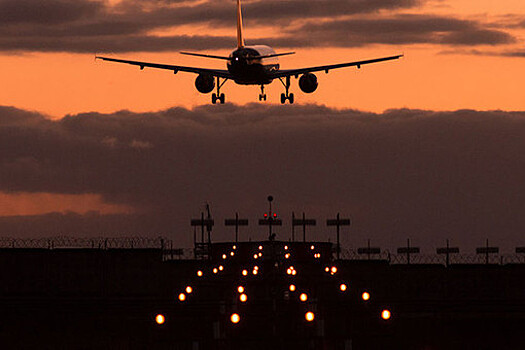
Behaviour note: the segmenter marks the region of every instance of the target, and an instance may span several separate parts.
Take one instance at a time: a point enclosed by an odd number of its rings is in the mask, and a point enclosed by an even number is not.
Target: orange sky
[[[288,48],[297,51],[297,55],[281,58],[281,67],[286,68],[348,61],[402,53],[407,56],[404,60],[370,65],[358,70],[351,68],[318,74],[320,85],[315,94],[307,95],[299,91],[296,80],[292,83],[297,103],[316,103],[341,108],[353,108],[379,112],[386,109],[403,107],[424,109],[451,110],[464,108],[484,110],[488,109],[521,110],[525,108],[525,101],[521,90],[525,75],[523,58],[505,58],[493,56],[476,56],[468,54],[439,54],[452,48],[444,46],[419,44],[415,45],[373,45],[353,49],[331,48]],[[66,114],[92,111],[109,112],[122,109],[137,111],[150,111],[176,106],[192,107],[210,102],[210,95],[200,95],[194,88],[195,75],[186,73],[172,74],[168,71],[147,69],[142,72],[134,67],[105,62],[95,62],[91,54],[44,53],[24,52],[0,54],[0,72],[4,88],[0,96],[0,104],[44,112],[55,118],[59,118]],[[424,8],[401,11],[406,13],[446,14],[467,18],[484,15],[489,22],[504,14],[525,15],[521,0],[483,1],[454,0],[429,2]],[[186,65],[224,68],[223,62],[183,56],[175,52],[166,53],[139,52],[116,54],[112,56],[149,61]],[[241,104],[258,100],[258,86],[237,86],[229,81],[223,88],[229,102]],[[269,103],[277,103],[283,88],[277,80],[267,90]],[[508,48],[475,46],[476,50],[492,52]],[[248,41],[254,31],[249,29],[250,17],[245,15]],[[523,30],[514,30],[513,34],[523,39]],[[183,31],[188,31],[191,26],[181,26]],[[523,48],[523,41],[513,46]],[[226,49],[217,53],[227,54]]]
[[[91,211],[96,211],[107,214],[118,213],[132,213],[132,209],[123,205],[109,204],[104,202],[100,195],[94,194],[84,194],[78,195],[46,193],[4,193],[0,192],[0,216],[33,215],[38,215],[53,212],[58,212],[65,213],[71,211],[78,213],[84,214]]]
[[[299,91],[296,80],[292,84],[292,90],[296,95],[296,103],[303,104],[310,103],[339,108],[350,108],[378,112],[393,108],[405,108],[439,110],[474,109],[479,110],[525,110],[523,83],[525,79],[525,58],[514,58],[485,55],[472,55],[465,52],[473,48],[453,48],[442,45],[421,44],[399,45],[375,45],[358,48],[282,48],[278,51],[295,50],[297,55],[281,58],[281,68],[289,68],[343,62],[404,53],[407,57],[402,60],[365,66],[359,71],[354,68],[332,71],[327,75],[319,72],[319,89],[313,94],[307,95]],[[5,52],[0,54],[0,73],[2,80],[0,91],[0,104],[45,113],[52,118],[60,118],[65,115],[91,111],[108,112],[124,109],[135,111],[155,111],[175,106],[192,107],[210,103],[210,96],[199,94],[194,87],[195,75],[186,73],[174,75],[167,71],[148,69],[142,71],[134,67],[106,62],[94,62],[94,54],[53,53],[27,52]],[[127,208],[105,204],[97,194],[74,196],[43,194],[33,195],[30,200],[27,194],[4,194],[0,195],[1,202],[10,204],[0,206],[0,215],[21,215],[70,210],[80,212],[99,209],[103,212],[127,211]],[[525,17],[525,10],[522,0],[479,1],[454,0],[450,1],[430,1],[423,8],[405,10],[400,12],[448,15],[466,19],[482,18],[487,22],[496,22],[506,15]],[[166,53],[142,52],[120,53],[111,56],[148,61],[185,65],[224,68],[223,62],[184,56],[175,51]],[[257,86],[238,86],[229,81],[223,89],[229,102],[240,104],[256,101],[259,91]],[[523,29],[508,29],[519,40],[516,44],[505,46],[475,46],[476,51],[497,52],[512,49],[523,49],[525,37]],[[284,87],[277,81],[267,88],[268,103],[276,104]],[[250,35],[256,35],[256,30],[249,28],[251,14],[245,14],[246,37],[249,43]],[[190,33],[196,26],[186,25],[177,29],[185,33]],[[234,29],[234,7],[232,2],[232,32]],[[451,50],[460,50],[452,54],[442,54]],[[218,50],[218,54],[228,54],[225,50]],[[198,26],[200,32],[204,26]]]

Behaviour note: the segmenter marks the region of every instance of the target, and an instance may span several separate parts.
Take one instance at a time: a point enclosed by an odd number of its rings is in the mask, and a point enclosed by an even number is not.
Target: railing
[[[447,256],[440,254],[411,254],[409,259],[407,254],[395,254],[385,250],[379,254],[358,254],[356,250],[343,248],[341,251],[341,259],[351,261],[364,261],[368,260],[383,261],[387,262],[391,265],[414,264],[447,265]],[[525,264],[525,254],[492,254],[488,255],[480,254],[449,254],[448,261],[448,265],[469,264],[486,264],[497,265],[520,264]]]
[[[174,248],[172,241],[162,237],[153,238],[133,236],[108,238],[109,237],[78,238],[62,236],[44,238],[26,238],[22,239],[5,237],[0,237],[0,249],[10,248],[15,249],[101,249],[157,249],[162,250],[163,260],[190,260],[195,259],[195,248]],[[407,254],[395,254],[385,250],[378,254],[360,254],[354,249],[342,248],[340,255],[342,260],[356,261],[371,260],[385,261],[392,265],[411,264],[424,264],[447,265],[447,259],[445,255],[419,254],[411,254],[409,259]],[[525,264],[525,253],[518,253],[514,254],[466,254],[449,254],[448,265],[461,264],[490,264],[494,265]]]
[[[160,249],[165,250],[172,242],[161,237],[156,238],[138,237],[125,237],[109,238],[105,237],[87,238],[78,238],[63,236],[56,236],[58,237],[40,238],[34,239],[30,238],[26,239],[21,239],[4,237],[0,238],[0,248],[8,248],[47,249],[72,248],[85,249]]]

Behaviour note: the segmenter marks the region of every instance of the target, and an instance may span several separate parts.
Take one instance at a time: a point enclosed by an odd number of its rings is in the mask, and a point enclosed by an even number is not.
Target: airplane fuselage
[[[253,46],[246,46],[234,50],[230,55],[230,59],[227,64],[227,68],[234,78],[234,80],[237,84],[248,85],[259,85],[271,83],[273,79],[270,78],[271,74],[272,73],[279,70],[279,61],[277,57],[263,58],[251,58],[260,56],[275,55],[276,53],[271,47],[263,45],[255,45]]]

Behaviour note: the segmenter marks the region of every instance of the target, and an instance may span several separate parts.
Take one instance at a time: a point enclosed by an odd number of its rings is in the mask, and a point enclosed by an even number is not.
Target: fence
[[[410,254],[410,262],[406,254],[389,253],[388,249],[378,254],[359,254],[356,250],[350,249],[341,249],[341,260],[357,261],[374,260],[385,261],[392,265],[411,264],[430,264],[447,265],[447,257],[443,254]],[[490,264],[497,265],[520,264],[525,264],[525,254],[520,254],[492,254],[488,255],[482,254],[450,254],[448,263],[449,265],[458,264]]]
[[[194,259],[195,253],[194,248],[173,248],[173,241],[161,237],[153,238],[133,236],[127,237],[113,237],[78,238],[63,236],[56,237],[20,239],[16,238],[0,237],[0,249],[12,248],[17,249],[62,249],[66,248],[75,249],[162,249],[163,260],[187,260]],[[447,265],[447,257],[442,254],[411,254],[409,262],[407,254],[394,254],[386,250],[377,254],[359,254],[356,250],[341,248],[341,260],[359,261],[366,260],[376,260],[385,261],[392,265],[411,264],[430,264]],[[496,265],[525,264],[525,253],[518,253],[514,254],[450,254],[448,258],[448,264],[492,264]]]

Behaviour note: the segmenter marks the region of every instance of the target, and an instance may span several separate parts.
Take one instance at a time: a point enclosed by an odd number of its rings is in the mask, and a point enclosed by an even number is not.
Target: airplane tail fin
[[[237,34],[238,48],[243,48],[245,45],[244,41],[243,32],[242,17],[241,4],[240,0],[237,0]]]

